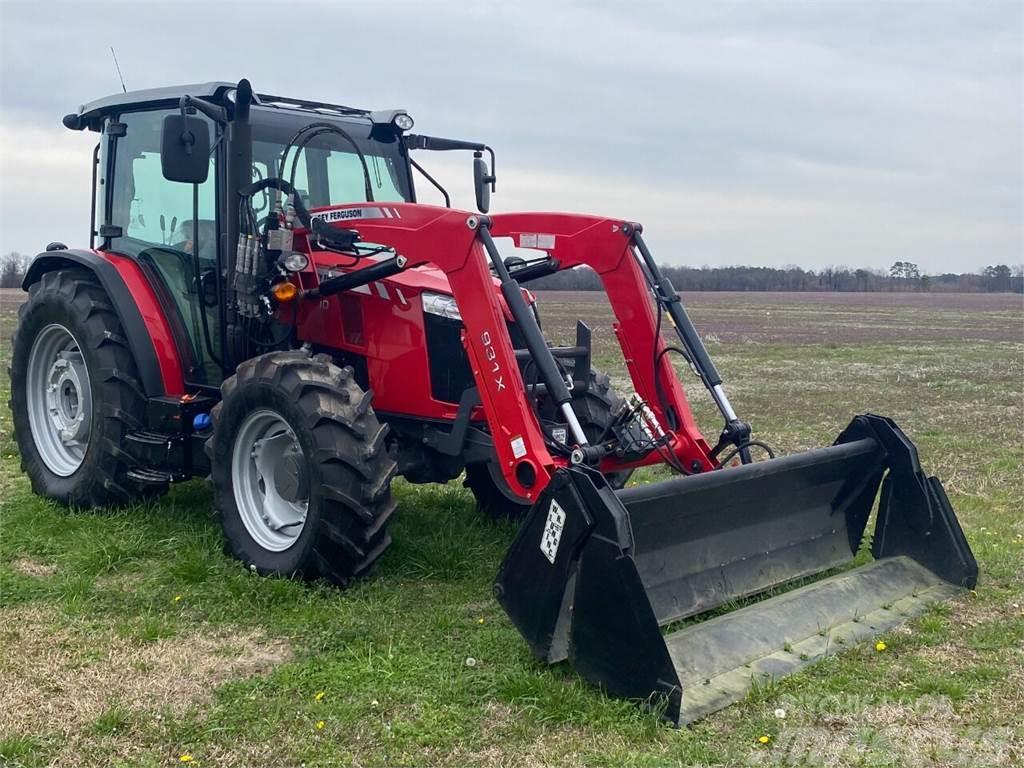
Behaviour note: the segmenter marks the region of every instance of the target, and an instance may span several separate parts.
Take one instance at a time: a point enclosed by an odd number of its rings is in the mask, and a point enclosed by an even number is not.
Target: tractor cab
[[[410,124],[404,112],[375,113],[350,107],[254,94],[244,136],[233,123],[237,85],[215,82],[118,94],[92,102],[63,119],[67,128],[93,130],[101,135],[94,152],[93,199],[90,246],[135,260],[152,279],[162,305],[173,307],[173,329],[177,349],[184,359],[188,385],[217,387],[228,369],[226,354],[230,307],[220,299],[229,291],[226,268],[236,252],[239,187],[269,179],[286,178],[308,209],[365,200],[367,185],[378,201],[413,202],[415,197],[409,157],[400,138],[399,124]],[[176,137],[166,135],[185,117],[194,133],[204,135],[205,162],[192,164],[194,177],[171,179],[165,172],[167,145],[174,146]],[[322,127],[284,167],[281,157],[298,132],[312,124]],[[261,219],[269,215],[276,191],[265,187],[252,198],[252,213]],[[237,168],[238,155],[247,155],[249,170]],[[331,126],[346,133],[352,141],[341,141]]]

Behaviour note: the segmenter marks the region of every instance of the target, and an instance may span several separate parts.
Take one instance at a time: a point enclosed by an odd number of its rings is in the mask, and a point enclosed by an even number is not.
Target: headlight
[[[461,321],[462,318],[455,300],[451,295],[433,293],[424,291],[422,295],[423,311],[428,314],[431,314],[449,319]]]
[[[406,131],[411,130],[414,125],[413,119],[407,113],[399,113],[393,120],[395,127],[402,131]]]
[[[305,270],[309,264],[309,259],[306,254],[299,252],[293,252],[285,256],[282,263],[285,269],[290,272],[297,272]]]

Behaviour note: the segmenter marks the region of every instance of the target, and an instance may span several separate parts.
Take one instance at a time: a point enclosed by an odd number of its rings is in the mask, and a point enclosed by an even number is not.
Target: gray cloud
[[[62,130],[58,118],[78,104],[119,89],[108,47],[115,45],[129,88],[249,76],[259,90],[374,107],[406,105],[424,132],[487,140],[498,148],[501,182],[496,207],[585,209],[642,220],[661,257],[674,262],[886,266],[898,258],[916,261],[928,271],[977,269],[991,262],[1020,262],[1024,244],[1024,124],[1022,90],[1022,7],[1017,3],[920,3],[428,4],[59,4],[0,4],[0,132],[19,141],[3,145],[5,223],[0,224],[0,248],[33,251],[57,235],[81,243],[88,211],[87,140]],[[429,157],[450,185],[467,188],[467,168]],[[49,200],[45,217],[24,201]]]

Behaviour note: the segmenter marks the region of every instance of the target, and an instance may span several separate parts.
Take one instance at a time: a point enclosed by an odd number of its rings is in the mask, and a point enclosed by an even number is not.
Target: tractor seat
[[[216,221],[200,219],[198,223],[198,233],[199,243],[198,255],[201,261],[216,262],[217,234]],[[172,235],[172,244],[175,249],[188,253],[192,252],[192,239],[193,235],[192,220],[188,219],[181,222]]]

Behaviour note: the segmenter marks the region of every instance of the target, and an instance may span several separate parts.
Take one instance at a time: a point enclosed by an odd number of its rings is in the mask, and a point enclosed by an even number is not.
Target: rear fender
[[[22,284],[26,291],[47,272],[73,267],[86,269],[93,273],[107,294],[124,330],[127,342],[135,360],[144,392],[149,397],[185,394],[181,362],[168,321],[148,280],[137,263],[125,257],[92,250],[74,249],[40,253],[32,262]]]

